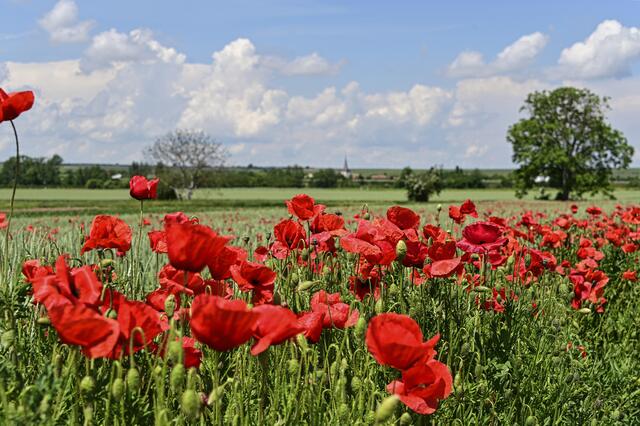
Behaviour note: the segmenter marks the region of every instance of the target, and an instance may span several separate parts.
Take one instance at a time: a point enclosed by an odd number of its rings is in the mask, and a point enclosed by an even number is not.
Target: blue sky
[[[354,166],[371,167],[431,166],[510,167],[510,148],[503,138],[509,124],[518,118],[517,110],[528,91],[553,88],[565,84],[581,86],[612,97],[611,120],[639,151],[640,70],[640,0],[536,2],[483,1],[433,2],[331,1],[291,1],[177,2],[143,0],[102,2],[73,0],[50,1],[0,0],[3,22],[0,32],[0,85],[10,90],[33,88],[38,95],[38,105],[21,122],[29,155],[61,154],[68,162],[126,162],[143,159],[142,149],[161,134],[176,127],[202,128],[226,145],[232,153],[230,163],[239,164],[339,166],[345,152]],[[0,128],[0,158],[11,155],[9,134]]]

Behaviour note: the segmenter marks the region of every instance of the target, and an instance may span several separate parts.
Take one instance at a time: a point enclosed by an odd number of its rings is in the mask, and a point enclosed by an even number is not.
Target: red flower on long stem
[[[98,215],[93,220],[89,236],[85,242],[81,250],[81,254],[94,249],[116,249],[119,254],[126,253],[131,247],[132,231],[128,224],[121,219],[114,216],[106,215]]]
[[[16,92],[7,94],[4,90],[0,88],[0,123],[4,121],[13,121],[24,112],[31,109],[35,101],[34,93],[31,91]]]
[[[130,180],[129,184],[130,188],[130,196],[135,199],[139,200],[152,199],[157,199],[157,190],[159,179],[155,178],[150,180],[143,176],[133,176]]]
[[[271,305],[261,305],[252,310],[259,315],[253,337],[257,340],[251,350],[251,355],[257,355],[263,352],[273,345],[278,345],[295,336],[305,331],[305,328],[299,324],[297,316],[290,310],[281,306]]]
[[[165,229],[168,255],[171,265],[178,269],[194,272],[200,272],[207,264],[212,259],[219,255],[228,241],[229,237],[224,237],[219,235],[209,227],[189,222],[180,223],[174,222],[169,223],[165,223]]]
[[[237,283],[240,290],[247,292],[253,292],[253,304],[261,304],[271,302],[273,298],[274,283],[276,278],[276,273],[266,266],[258,263],[245,261],[237,265],[232,266],[230,270],[233,280]]]
[[[387,385],[387,391],[398,396],[401,402],[417,413],[424,415],[432,414],[436,411],[440,400],[447,398],[450,394],[452,390],[452,376],[447,366],[439,361],[433,359],[426,362],[418,364],[402,372],[402,380],[397,380],[392,382]]]
[[[324,205],[316,205],[314,199],[308,195],[304,194],[300,194],[295,196],[290,200],[285,201],[288,209],[289,213],[301,220],[306,221],[314,217],[324,209]]]
[[[506,238],[502,237],[502,231],[500,227],[490,222],[477,222],[465,227],[462,233],[463,237],[457,244],[458,247],[468,253],[486,253],[492,250],[496,250],[507,242]]]

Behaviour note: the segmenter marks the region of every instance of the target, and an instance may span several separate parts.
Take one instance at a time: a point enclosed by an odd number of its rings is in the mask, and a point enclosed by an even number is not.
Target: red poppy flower
[[[35,99],[34,94],[32,91],[17,92],[8,94],[0,88],[0,123],[4,121],[11,121],[16,119],[22,113],[32,108]]]
[[[623,272],[622,277],[625,280],[636,282],[638,279],[637,275],[637,271],[634,271],[628,270]]]
[[[247,254],[242,249],[229,246],[225,246],[219,254],[208,261],[207,265],[213,279],[218,280],[225,280],[231,277],[231,273],[230,270],[231,266],[242,260],[247,258]]]
[[[333,327],[341,329],[355,325],[360,314],[356,308],[352,312],[349,305],[341,301],[339,293],[328,294],[325,290],[320,290],[313,295],[310,302],[312,311],[319,312],[324,314],[323,321],[323,328],[329,328]]]
[[[166,235],[164,231],[155,230],[148,233],[151,250],[156,253],[167,253],[167,246]]]
[[[269,303],[273,298],[273,290],[276,277],[276,273],[269,268],[261,264],[252,262],[245,261],[238,265],[232,266],[230,270],[233,279],[241,290],[246,292],[253,291],[253,303],[258,304]]]
[[[458,247],[468,253],[485,253],[492,250],[495,250],[506,243],[507,239],[502,237],[502,231],[500,227],[490,222],[477,222],[465,227],[462,232],[463,238],[457,244]]]
[[[467,214],[475,218],[479,217],[475,205],[471,200],[467,199],[460,207],[454,206],[449,206],[449,217],[459,224],[464,222]]]
[[[272,253],[276,258],[283,259],[287,257],[291,250],[300,249],[306,247],[306,233],[301,224],[293,220],[283,220],[274,227],[274,235],[277,241],[271,246]]]
[[[377,301],[380,297],[380,293],[381,289],[379,276],[376,274],[371,276],[366,279],[354,276],[349,277],[350,291],[355,295],[357,299],[361,301],[368,296],[372,296]]]
[[[271,305],[261,305],[252,310],[259,315],[253,337],[257,340],[251,350],[251,354],[255,356],[263,352],[273,345],[278,345],[295,336],[301,333],[305,330],[298,322],[297,316],[290,310],[281,306]]]
[[[207,264],[207,263],[220,254],[229,239],[219,235],[209,227],[189,222],[181,223],[165,223],[165,229],[167,244],[168,254],[171,265],[178,269],[194,272],[200,272]]]
[[[147,178],[143,176],[133,176],[130,180],[129,184],[130,186],[130,193],[131,197],[138,200],[153,199],[157,199],[157,188],[159,181],[158,177],[147,181]]]
[[[314,199],[308,195],[304,194],[300,194],[295,196],[290,200],[285,201],[288,209],[289,213],[295,216],[302,221],[307,221],[313,217],[324,209],[324,205],[316,205]]]
[[[117,321],[106,317],[96,310],[88,308],[84,305],[68,303],[64,305],[57,306],[47,310],[52,325],[56,330],[60,339],[63,343],[80,346],[85,356],[91,358],[110,357],[120,337],[120,327]]]
[[[418,229],[420,222],[420,216],[410,209],[399,206],[391,206],[387,211],[386,215],[388,220],[397,226],[402,230],[411,229]]]
[[[226,351],[242,345],[250,339],[254,332],[259,315],[248,309],[246,303],[240,300],[229,301],[217,296],[202,294],[196,297],[191,306],[191,316],[190,325],[193,336],[199,341],[218,351]]]
[[[304,330],[304,335],[310,342],[317,343],[319,340],[323,329],[324,319],[325,313],[321,311],[312,311],[300,313],[298,319],[298,323]]]
[[[409,369],[402,372],[402,381],[395,380],[386,386],[389,393],[397,395],[404,404],[417,413],[424,415],[433,414],[437,409],[439,401],[448,397],[452,390],[453,383],[451,373],[446,365],[436,360],[431,360],[425,363],[419,363]]]
[[[121,219],[114,216],[106,215],[98,215],[93,220],[89,236],[82,248],[80,253],[82,254],[88,251],[96,249],[116,249],[119,254],[126,253],[131,247],[132,231],[128,224]]]
[[[421,361],[425,362],[436,355],[434,348],[441,336],[437,335],[423,343],[423,334],[418,324],[410,316],[393,313],[384,313],[376,316],[370,320],[366,335],[366,343],[369,351],[380,365],[387,365],[400,370],[406,370]]]
[[[346,229],[344,229],[344,217],[334,214],[318,214],[314,219],[311,225],[311,229],[314,234],[326,232],[330,233],[333,236],[341,236],[347,233]]]
[[[132,348],[134,353],[144,348],[149,348],[152,342],[162,331],[160,319],[160,313],[144,302],[127,300],[123,297],[115,310],[117,313],[117,321],[120,327],[120,333],[118,342],[111,357],[113,359],[118,359],[123,352],[127,356]]]

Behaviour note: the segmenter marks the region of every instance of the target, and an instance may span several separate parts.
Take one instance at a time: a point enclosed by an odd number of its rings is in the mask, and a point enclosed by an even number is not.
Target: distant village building
[[[112,180],[121,180],[123,176],[121,173],[116,173],[118,174],[113,174],[111,177]]]
[[[342,169],[340,173],[343,177],[347,179],[351,179],[352,175],[352,173],[348,165],[347,156],[345,155],[343,168]]]

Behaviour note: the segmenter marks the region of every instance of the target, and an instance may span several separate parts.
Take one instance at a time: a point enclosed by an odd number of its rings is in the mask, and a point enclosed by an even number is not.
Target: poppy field
[[[300,193],[273,209],[223,211],[190,215],[180,212],[144,213],[153,202],[156,182],[135,176],[131,182],[131,203],[140,207],[139,215],[60,216],[16,219],[9,229],[5,214],[0,223],[8,235],[8,256],[3,256],[0,301],[3,316],[0,355],[0,420],[2,424],[396,424],[634,424],[640,415],[640,373],[638,257],[640,206],[553,204],[554,209],[520,210],[497,203],[474,204],[471,200],[448,206],[334,209]]]

